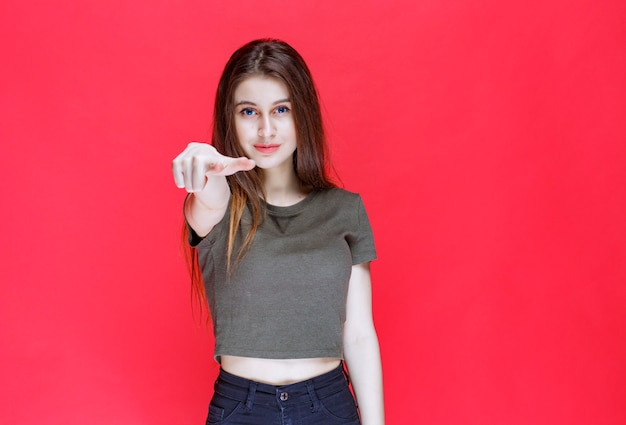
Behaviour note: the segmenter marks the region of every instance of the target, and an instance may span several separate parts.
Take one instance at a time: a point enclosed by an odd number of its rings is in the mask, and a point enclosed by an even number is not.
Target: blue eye
[[[255,112],[254,110],[249,108],[246,108],[242,110],[241,113],[242,114],[246,116],[251,116],[255,114]]]
[[[276,113],[281,114],[287,113],[290,110],[287,107],[283,106],[278,106],[280,107],[276,108]]]

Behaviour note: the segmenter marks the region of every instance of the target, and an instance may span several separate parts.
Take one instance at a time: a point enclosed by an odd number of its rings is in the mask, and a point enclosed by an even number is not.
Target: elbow
[[[357,328],[350,328],[344,329],[343,344],[345,353],[357,350],[359,350],[372,345],[378,346],[378,339],[376,331],[373,325],[361,326]]]

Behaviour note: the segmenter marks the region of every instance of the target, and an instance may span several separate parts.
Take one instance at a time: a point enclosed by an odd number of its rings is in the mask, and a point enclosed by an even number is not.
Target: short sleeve
[[[352,255],[352,264],[355,265],[374,260],[376,259],[376,252],[372,230],[367,214],[360,196],[358,196],[358,200],[355,211],[353,212],[351,229],[346,238],[348,244]]]

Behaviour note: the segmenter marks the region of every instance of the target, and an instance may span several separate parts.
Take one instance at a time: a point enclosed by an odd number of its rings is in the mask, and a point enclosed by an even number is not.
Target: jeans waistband
[[[331,371],[310,379],[288,385],[276,386],[254,381],[228,373],[222,369],[215,383],[215,392],[233,399],[245,402],[250,408],[252,403],[272,404],[277,403],[282,405],[313,402],[345,389],[348,385],[348,378],[342,363]]]

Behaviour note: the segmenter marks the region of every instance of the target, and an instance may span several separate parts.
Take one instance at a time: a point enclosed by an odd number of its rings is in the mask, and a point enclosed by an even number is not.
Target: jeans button
[[[282,392],[280,395],[280,400],[283,401],[287,401],[289,396],[287,392]]]

